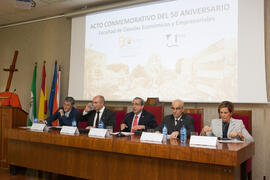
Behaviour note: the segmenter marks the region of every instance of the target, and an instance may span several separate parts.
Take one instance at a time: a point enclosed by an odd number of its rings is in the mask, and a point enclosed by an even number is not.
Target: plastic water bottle
[[[98,128],[104,129],[104,124],[101,118],[98,125]]]
[[[75,127],[77,126],[77,123],[75,118],[73,118],[72,122],[72,126]]]
[[[164,125],[164,126],[162,130],[162,134],[167,135],[168,134],[168,130],[165,124]]]
[[[180,130],[180,143],[186,143],[187,136],[186,129],[184,125],[183,124]]]
[[[162,130],[162,134],[164,135],[164,139],[163,139],[166,143],[167,139],[168,130],[165,124],[164,125],[164,126]]]
[[[34,123],[38,123],[38,118],[34,118]]]

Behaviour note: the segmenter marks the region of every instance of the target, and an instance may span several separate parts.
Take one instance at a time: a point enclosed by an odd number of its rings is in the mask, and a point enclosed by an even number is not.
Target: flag
[[[61,70],[59,65],[59,69],[57,79],[56,85],[55,92],[54,100],[53,113],[55,113],[59,107],[60,103],[60,84]]]
[[[37,64],[35,64],[33,72],[32,84],[31,93],[31,97],[30,108],[29,112],[27,125],[30,126],[31,126],[34,121],[35,118],[37,118],[36,107],[36,78]]]
[[[56,88],[57,82],[57,61],[55,61],[55,65],[53,78],[52,83],[50,95],[49,104],[49,114],[51,117],[56,110],[54,112],[55,100],[55,96],[57,96],[57,88],[56,90],[57,86]],[[53,126],[57,126],[57,121],[55,121],[53,122],[52,123]],[[56,107],[58,108],[58,106],[56,103]]]
[[[42,76],[42,80],[41,87],[40,98],[39,107],[38,118],[39,120],[43,120],[46,119],[47,115],[47,100],[46,83],[46,76],[45,63],[45,61],[43,65]]]
[[[55,113],[59,107],[60,105],[60,76],[61,74],[60,65],[59,68],[57,79],[55,91],[54,100],[53,109],[53,113]],[[59,120],[52,122],[52,125],[57,126],[59,125]]]
[[[55,61],[55,65],[53,78],[51,88],[49,103],[49,115],[52,116],[53,114],[54,99],[56,87],[57,79],[57,61]]]

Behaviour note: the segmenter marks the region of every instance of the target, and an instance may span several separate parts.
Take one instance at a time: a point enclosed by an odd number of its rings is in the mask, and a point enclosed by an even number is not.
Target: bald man
[[[164,126],[164,124],[165,124],[168,130],[168,134],[172,135],[171,136],[170,138],[177,138],[179,134],[180,129],[184,124],[187,131],[187,137],[191,136],[190,135],[190,132],[194,132],[194,118],[189,115],[184,113],[184,103],[182,100],[178,99],[172,102],[171,111],[172,109],[172,114],[164,117],[164,119],[160,125],[155,129],[156,132],[161,133]]]
[[[81,121],[88,121],[88,125],[87,125],[86,129],[90,129],[92,127],[98,127],[98,124],[100,120],[102,120],[104,124],[104,128],[108,127],[106,126],[112,126],[114,129],[116,119],[116,115],[115,112],[105,107],[104,102],[105,104],[105,100],[103,96],[99,95],[93,98],[92,103],[88,103],[85,108],[82,116],[81,117]]]

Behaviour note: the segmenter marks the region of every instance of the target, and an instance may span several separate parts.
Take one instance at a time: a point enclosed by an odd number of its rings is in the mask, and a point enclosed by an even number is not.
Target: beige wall
[[[70,46],[71,23],[70,19],[61,18],[47,21],[2,29],[0,29],[0,91],[4,91],[5,89],[8,73],[1,70],[10,66],[13,56],[15,50],[18,49],[19,53],[16,67],[19,71],[15,72],[10,91],[16,88],[24,110],[29,111],[30,93],[32,77],[34,62],[38,62],[37,85],[37,97],[39,97],[41,81],[41,72],[43,59],[47,61],[46,65],[47,75],[47,97],[49,100],[51,81],[53,74],[54,60],[57,59],[62,66],[61,99],[63,99],[67,94],[68,90]],[[268,130],[270,127],[270,105],[256,104],[236,104],[236,109],[245,109],[252,110],[252,116],[253,120],[252,125],[252,130],[256,145],[255,155],[253,158],[253,179],[262,179],[263,175],[270,179],[270,143],[268,143],[268,139],[270,136],[270,131]],[[266,0],[265,3],[266,55],[266,68],[267,78],[270,75],[270,3]],[[205,124],[209,124],[210,120],[217,117],[217,104],[207,103],[186,103],[186,107],[204,108]],[[130,110],[130,103],[124,102],[108,102],[109,105],[128,105]],[[166,103],[165,114],[170,114],[169,103]],[[270,87],[270,78],[267,79],[267,84],[268,90]],[[82,105],[87,102],[79,102],[78,105]],[[270,98],[270,93],[268,93],[268,99]]]
[[[55,61],[57,59],[58,63],[62,66],[61,97],[65,96],[67,94],[68,86],[69,67],[70,49],[70,43],[71,23],[70,19],[66,19],[62,18],[53,20],[8,28],[0,29],[0,90],[1,92],[5,90],[6,84],[8,77],[8,72],[1,71],[3,68],[7,68],[11,65],[15,49],[19,51],[16,67],[19,71],[14,73],[10,91],[16,90],[19,96],[23,109],[28,111],[29,107],[31,87],[34,63],[38,62],[37,77],[37,97],[39,97],[41,82],[41,77],[43,62],[45,59],[46,63],[47,85],[47,95],[49,96]]]

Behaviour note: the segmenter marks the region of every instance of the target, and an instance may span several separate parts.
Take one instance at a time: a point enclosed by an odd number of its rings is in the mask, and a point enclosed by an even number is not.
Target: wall
[[[10,91],[16,88],[20,98],[23,109],[27,111],[29,110],[31,84],[34,62],[38,62],[37,85],[37,97],[39,97],[41,82],[41,72],[43,60],[46,60],[47,80],[47,98],[49,98],[55,58],[62,67],[61,92],[61,100],[67,95],[68,90],[70,45],[71,23],[70,19],[61,18],[42,22],[41,22],[2,29],[0,29],[0,91],[4,91],[5,89],[8,73],[1,70],[10,66],[13,56],[15,50],[19,50],[19,53],[16,68],[20,70],[14,74]],[[270,143],[268,143],[268,137],[270,137],[270,131],[268,130],[270,126],[270,105],[258,104],[235,104],[235,109],[245,109],[252,110],[252,132],[256,142],[255,155],[253,158],[253,179],[261,179],[266,175],[266,179],[270,179]],[[268,78],[270,74],[270,3],[266,0],[265,3],[265,22],[266,66],[267,88],[270,89],[270,78]],[[185,106],[188,107],[204,108],[205,121],[204,123],[208,125],[210,124],[210,120],[217,117],[217,104],[211,103],[186,103]],[[132,109],[129,102],[107,102],[108,105],[125,105],[129,106],[129,111]],[[165,115],[170,114],[170,103],[166,103],[165,111]],[[78,102],[77,105],[83,105],[87,102]],[[268,99],[270,99],[270,93],[268,93]],[[37,99],[37,105],[40,99]]]
[[[56,59],[62,67],[62,71],[61,92],[62,93],[61,98],[67,94],[68,86],[69,67],[71,22],[70,19],[61,18],[48,21],[35,23],[7,28],[0,29],[0,81],[0,92],[4,91],[5,89],[9,73],[2,71],[3,68],[7,68],[11,65],[15,50],[19,50],[16,67],[19,71],[14,73],[10,89],[11,93],[15,89],[19,96],[23,109],[28,111],[29,107],[30,99],[31,86],[33,74],[33,70],[35,62],[38,62],[37,75],[37,98],[39,98],[41,83],[41,77],[43,62],[45,59],[46,63],[47,85],[47,98],[49,99],[52,78],[54,70],[54,63]]]

